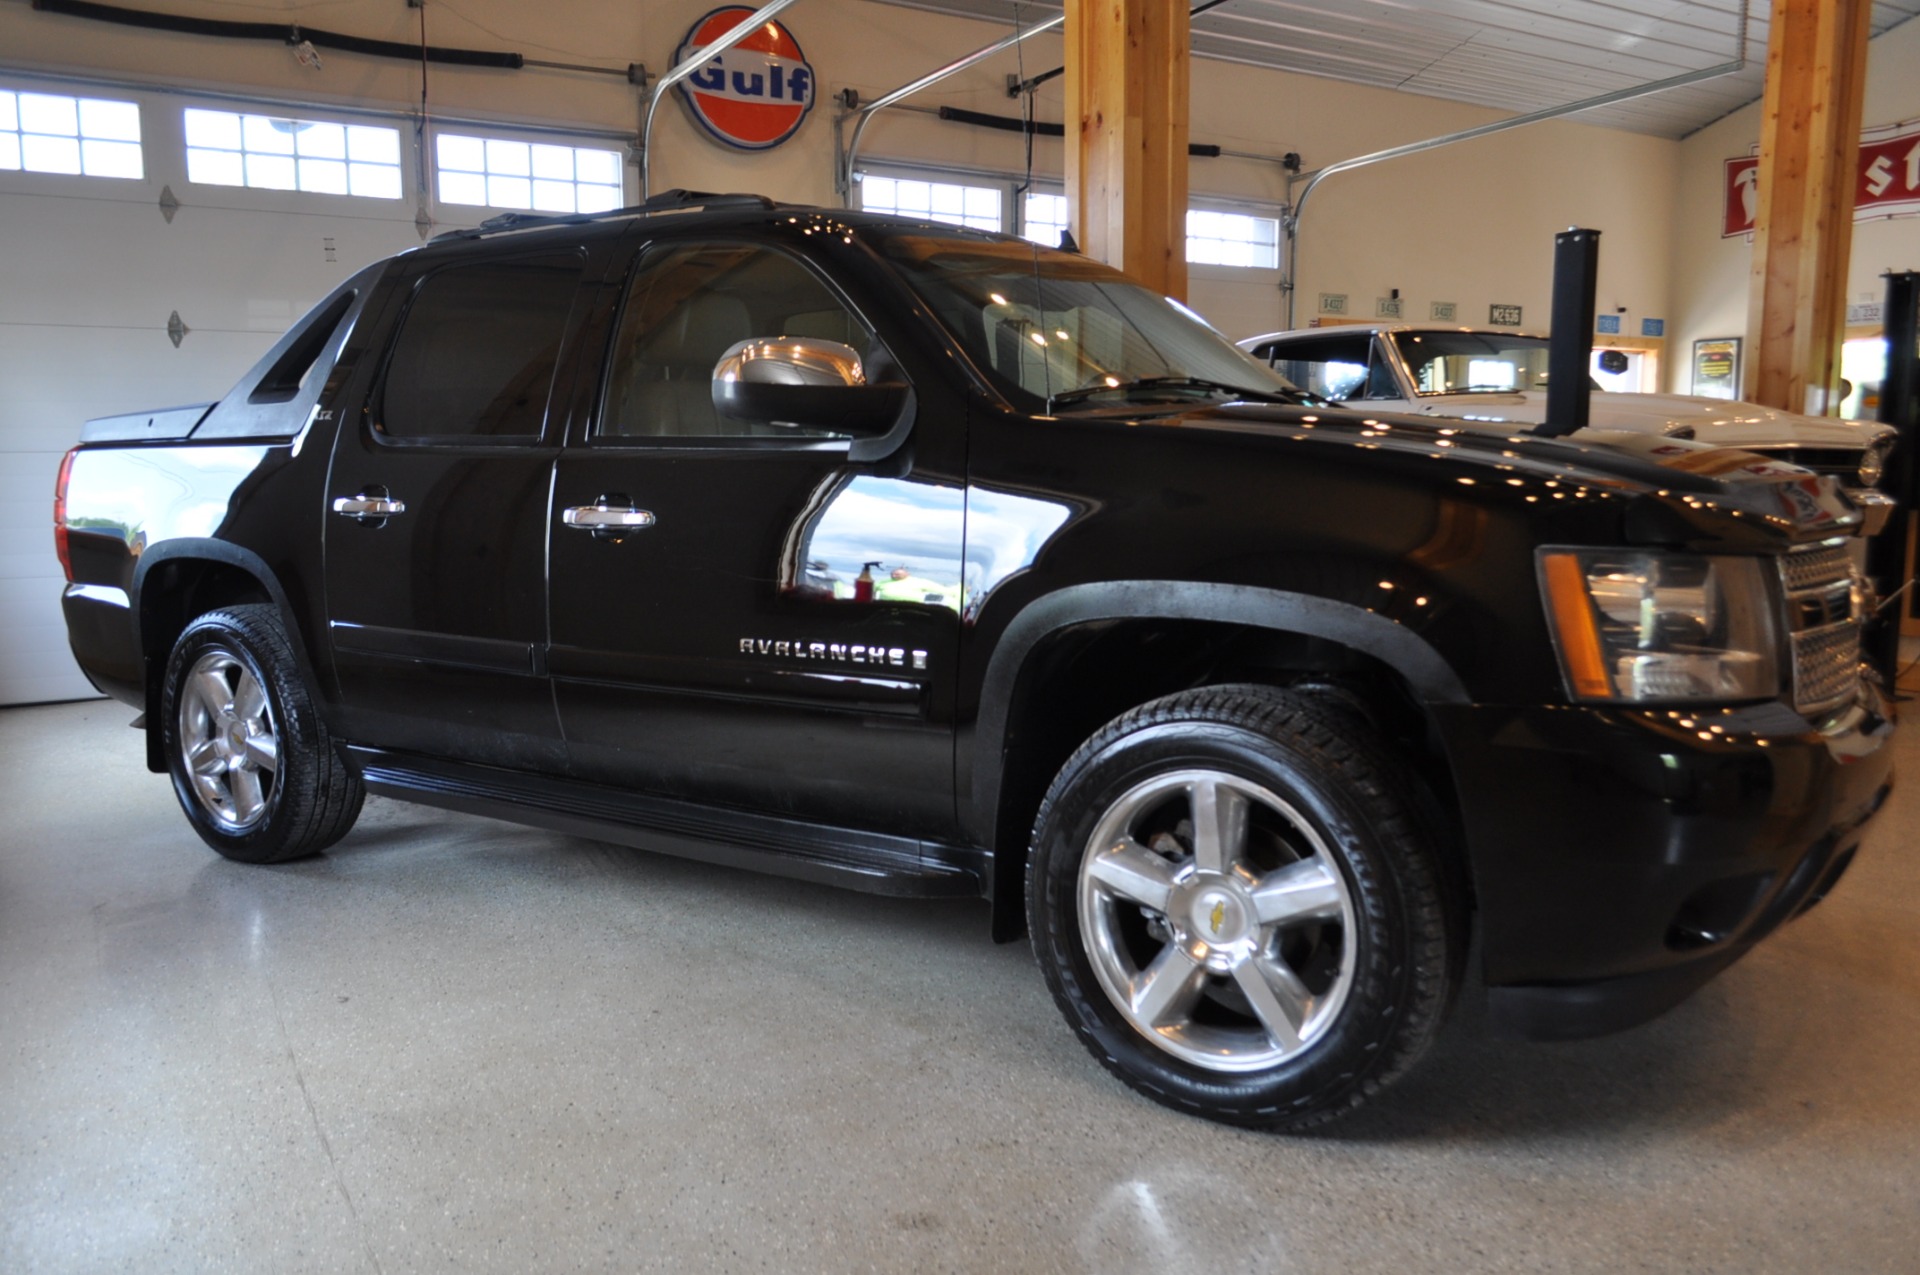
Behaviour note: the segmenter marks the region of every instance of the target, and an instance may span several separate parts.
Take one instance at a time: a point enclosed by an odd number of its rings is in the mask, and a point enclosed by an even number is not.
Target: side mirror
[[[1626,371],[1629,365],[1628,355],[1620,351],[1610,349],[1599,352],[1598,364],[1601,371],[1610,374],[1618,374]]]
[[[729,418],[825,430],[863,437],[887,435],[899,421],[910,391],[905,384],[868,384],[859,353],[843,343],[813,337],[754,338],[730,346],[713,368],[712,401],[716,411]]]

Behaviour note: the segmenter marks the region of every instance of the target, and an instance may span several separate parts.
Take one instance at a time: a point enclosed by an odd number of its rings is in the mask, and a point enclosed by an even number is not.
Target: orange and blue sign
[[[717,140],[740,149],[761,150],[778,146],[792,136],[811,109],[815,98],[815,73],[791,33],[778,21],[769,21],[735,45],[709,59],[677,85],[694,119]],[[738,26],[754,10],[744,5],[730,5],[713,10],[696,22],[676,53],[676,65],[701,58],[701,51]]]

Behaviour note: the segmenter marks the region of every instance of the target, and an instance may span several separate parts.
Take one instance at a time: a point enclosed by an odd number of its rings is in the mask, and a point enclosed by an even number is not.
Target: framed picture
[[[1740,360],[1741,338],[1696,339],[1693,344],[1692,391],[1693,395],[1732,400],[1738,397],[1740,381]]]

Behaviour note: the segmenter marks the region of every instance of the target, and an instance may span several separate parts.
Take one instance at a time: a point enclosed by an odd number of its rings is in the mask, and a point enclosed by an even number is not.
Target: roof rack
[[[477,238],[493,234],[542,226],[591,223],[623,217],[649,216],[669,212],[756,207],[769,210],[782,206],[766,196],[742,193],[717,193],[672,189],[655,195],[636,205],[592,213],[541,215],[516,212],[503,213],[488,219],[476,227],[452,229],[435,235],[433,241]]]

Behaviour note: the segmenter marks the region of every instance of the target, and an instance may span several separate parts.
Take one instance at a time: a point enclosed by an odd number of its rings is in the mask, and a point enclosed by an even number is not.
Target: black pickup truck
[[[267,864],[318,852],[348,832],[368,792],[880,893],[988,898],[996,939],[1026,935],[1073,1030],[1122,1080],[1171,1107],[1243,1125],[1300,1129],[1358,1105],[1421,1056],[1466,972],[1470,928],[1496,1028],[1547,1039],[1625,1028],[1672,1005],[1835,884],[1889,788],[1889,709],[1857,660],[1863,600],[1845,548],[1861,519],[1828,479],[1754,455],[1643,435],[1546,440],[1502,426],[1356,414],[1317,403],[1181,309],[1086,258],[943,225],[730,197],[669,196],[621,213],[458,231],[355,274],[217,404],[92,422],[63,467],[55,511],[73,652],[98,687],[141,710],[149,751],[200,837],[229,858]]]

